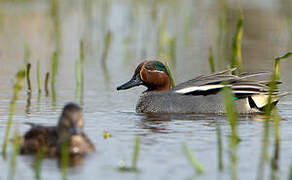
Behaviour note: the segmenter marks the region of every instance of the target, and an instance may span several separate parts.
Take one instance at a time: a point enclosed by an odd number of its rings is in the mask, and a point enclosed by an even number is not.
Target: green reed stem
[[[230,123],[231,129],[231,135],[230,139],[229,148],[231,160],[231,166],[232,180],[236,180],[237,178],[237,146],[240,140],[238,136],[237,129],[237,114],[235,106],[233,102],[234,97],[233,96],[231,92],[230,88],[226,87],[223,89],[224,99],[224,103],[228,119]]]
[[[215,72],[215,68],[214,59],[212,48],[210,48],[209,51],[209,59],[208,57],[210,68],[212,73]]]
[[[81,87],[80,102],[81,105],[83,105],[84,88],[84,70],[85,54],[84,41],[82,40],[80,40],[80,69],[81,75],[80,73],[81,82],[80,80]]]
[[[18,154],[19,156],[20,148],[20,137],[18,133],[19,132],[15,132],[14,134],[13,143],[13,152],[10,162],[10,164],[8,176],[8,180],[12,180],[14,179],[15,171],[16,173],[17,159]]]
[[[137,164],[139,155],[140,143],[140,139],[138,135],[136,135],[135,140],[134,150],[132,162],[132,168],[133,170],[137,170]]]
[[[241,72],[242,66],[242,61],[241,44],[243,32],[243,14],[241,9],[239,17],[237,24],[236,31],[235,35],[233,39],[232,46],[231,64],[232,69],[233,68],[237,67],[239,72]],[[234,74],[235,72],[233,71],[232,73]]]
[[[32,95],[31,97],[31,92],[27,92],[26,106],[25,109],[26,114],[29,114],[30,113],[31,99]]]
[[[60,10],[60,1],[58,0],[50,0],[50,14],[52,19],[54,31],[54,35],[53,37],[55,40],[56,50],[59,54],[61,51],[61,30],[59,14]]]
[[[183,149],[184,153],[188,160],[191,164],[194,169],[195,169],[198,174],[200,174],[204,173],[204,170],[199,162],[193,155],[187,144],[184,141],[183,145]]]
[[[14,89],[13,97],[10,103],[9,117],[8,119],[7,126],[6,130],[3,144],[2,149],[2,155],[5,160],[6,157],[6,153],[7,147],[10,131],[12,125],[13,117],[15,111],[16,101],[17,101],[19,96],[19,92],[22,88],[23,80],[25,76],[25,69],[23,68],[21,68],[16,75],[16,82],[13,89]]]
[[[37,64],[37,79],[38,91],[40,94],[42,89],[41,88],[41,82],[40,67],[40,62],[38,59]]]
[[[75,72],[76,84],[76,88],[75,97],[77,98],[79,96],[80,88],[81,81],[80,76],[80,64],[79,60],[75,60]]]
[[[175,87],[175,83],[171,72],[167,62],[165,60],[163,64],[165,65],[165,66],[169,76],[170,80],[170,84],[173,89]]]
[[[108,54],[112,41],[112,34],[109,30],[106,35],[106,38],[104,40],[104,47],[103,52],[101,58],[101,65],[102,69],[105,79],[105,80],[107,84],[110,80],[110,76],[107,66],[106,61]]]
[[[58,54],[57,52],[54,52],[52,58],[52,65],[51,74],[52,72],[51,84],[52,100],[52,105],[55,106],[56,106],[56,99],[55,84],[55,78],[57,70]]]
[[[219,124],[217,124],[216,127],[217,143],[218,152],[217,150],[218,156],[218,167],[219,171],[222,171],[224,167],[223,164],[223,152],[222,139],[222,135],[221,128]]]
[[[37,155],[34,160],[33,165],[32,164],[34,171],[35,175],[35,179],[37,180],[41,180],[41,172],[42,164],[44,156],[44,151],[41,149],[42,150],[38,151]]]
[[[271,162],[271,177],[274,177],[275,175],[275,173],[273,173],[279,169],[279,160],[280,144],[280,134],[279,130],[280,122],[280,117],[277,111],[277,110],[276,106],[273,111],[273,112],[272,116],[273,114],[274,126],[275,143],[274,149],[274,153]]]
[[[112,41],[112,35],[111,31],[108,31],[106,35],[106,37],[104,41],[104,49],[103,51],[101,61],[103,65],[104,63],[103,67],[104,65],[105,67],[106,61],[108,54]]]
[[[47,97],[49,94],[49,90],[48,85],[50,77],[50,73],[48,72],[47,71],[45,78],[45,88],[44,86],[46,95]]]
[[[27,63],[26,70],[26,78],[28,87],[28,91],[31,91],[32,90],[31,87],[30,72],[31,68],[31,64],[29,63]]]
[[[275,80],[279,80],[279,73],[280,61],[283,59],[285,59],[291,56],[292,55],[292,51],[291,51],[289,52],[288,52],[285,54],[281,56],[275,58],[275,71],[274,69],[275,76]]]
[[[259,180],[264,179],[265,163],[268,161],[269,157],[268,151],[269,139],[269,122],[271,118],[271,113],[274,107],[273,94],[278,88],[277,86],[277,82],[279,79],[279,73],[280,61],[283,59],[287,58],[292,55],[292,53],[290,52],[289,52],[284,55],[279,57],[275,57],[275,65],[274,74],[271,78],[271,80],[269,84],[269,88],[267,104],[265,107],[265,118],[264,129],[262,146],[261,155],[258,171],[258,174],[257,179]],[[274,156],[272,160],[272,170],[274,170],[278,168],[278,164],[279,146],[279,124],[280,118],[276,116],[278,116],[279,115],[274,115],[273,117],[275,125],[275,147]]]
[[[61,147],[61,168],[62,176],[62,180],[67,180],[68,174],[69,158],[69,151],[68,146],[69,146],[68,142],[62,142]]]

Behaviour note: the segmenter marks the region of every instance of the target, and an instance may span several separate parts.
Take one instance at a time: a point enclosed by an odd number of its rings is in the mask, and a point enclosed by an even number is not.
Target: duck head
[[[147,87],[147,91],[161,91],[170,90],[170,80],[169,75],[167,69],[163,63],[159,61],[155,60],[146,60],[139,64],[135,71],[133,76],[129,81],[122,85],[118,87],[117,86],[117,90],[124,90],[137,86],[143,85]]]
[[[57,129],[59,137],[61,141],[67,140],[74,135],[78,135],[83,133],[84,119],[83,121],[82,113],[82,109],[76,104],[72,103],[68,103],[63,109],[63,111],[59,119],[58,125]]]

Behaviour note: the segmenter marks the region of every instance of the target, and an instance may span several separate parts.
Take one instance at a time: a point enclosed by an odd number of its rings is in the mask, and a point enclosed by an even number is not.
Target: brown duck
[[[31,129],[27,132],[25,134],[21,141],[21,154],[36,154],[41,151],[48,157],[59,156],[62,148],[65,143],[68,147],[68,151],[70,156],[79,155],[84,155],[87,153],[95,151],[95,147],[88,138],[83,132],[84,121],[82,117],[82,109],[77,105],[73,103],[68,103],[63,109],[63,111],[59,119],[57,126],[44,126],[38,125],[31,123],[25,123],[31,125]]]

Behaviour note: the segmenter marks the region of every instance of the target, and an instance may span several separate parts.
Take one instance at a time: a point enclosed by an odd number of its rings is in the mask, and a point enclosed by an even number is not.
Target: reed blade
[[[133,170],[137,170],[137,164],[139,156],[140,142],[140,137],[137,135],[135,138],[134,152],[133,155],[132,164],[132,168]]]
[[[38,89],[38,93],[41,93],[42,90],[41,85],[41,79],[40,66],[40,62],[38,59],[37,64],[37,81]]]
[[[6,130],[3,144],[2,149],[2,155],[5,160],[6,158],[6,153],[8,142],[10,132],[12,124],[14,112],[15,112],[16,101],[18,100],[19,96],[19,92],[22,88],[23,84],[23,80],[25,76],[25,69],[23,68],[21,68],[16,75],[16,82],[13,89],[13,95],[12,99],[10,103],[10,107],[8,120]]]
[[[237,67],[239,72],[241,72],[242,68],[242,59],[241,44],[243,32],[243,14],[241,9],[240,13],[236,28],[236,32],[234,37],[233,39],[232,46],[231,63],[231,67],[233,68]],[[235,71],[231,72],[234,74],[235,74]]]
[[[191,151],[185,142],[184,144],[183,142],[183,150],[185,155],[191,164],[194,169],[195,169],[198,174],[200,174],[204,173],[204,170],[199,162],[193,155]]]

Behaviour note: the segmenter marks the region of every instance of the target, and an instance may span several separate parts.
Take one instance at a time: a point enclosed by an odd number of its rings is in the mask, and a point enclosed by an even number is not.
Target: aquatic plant
[[[27,63],[26,68],[26,78],[27,82],[28,92],[31,92],[32,89],[31,88],[30,73],[31,67],[31,63]]]
[[[80,74],[81,72],[80,77],[81,90],[80,94],[81,92],[80,97],[80,104],[83,105],[84,87],[84,68],[85,56],[84,41],[82,40],[80,40]]]
[[[50,77],[50,73],[48,72],[47,71],[45,78],[45,86],[44,84],[45,88],[44,86],[46,95],[47,97],[49,94],[49,90],[48,85]]]
[[[279,75],[280,61],[283,59],[289,58],[292,54],[292,51],[291,51],[289,52],[288,52],[285,54],[281,56],[275,58],[275,68],[274,72],[275,80],[279,80]]]
[[[80,89],[81,80],[80,77],[80,64],[79,60],[75,60],[75,71],[76,87],[75,94],[75,98],[78,98],[79,97]]]
[[[33,169],[34,169],[35,177],[36,180],[41,180],[41,167],[43,160],[44,156],[44,152],[42,148],[37,154],[32,165]]]
[[[158,55],[160,59],[164,59],[163,58],[170,60],[171,63],[174,67],[176,64],[176,40],[174,37],[170,36],[166,29],[167,21],[167,17],[168,16],[164,15],[161,21],[161,23],[159,27],[158,36]]]
[[[216,127],[217,144],[218,162],[218,168],[221,172],[222,171],[224,167],[223,162],[223,153],[222,138],[222,134],[221,129],[219,124],[217,122]]]
[[[274,74],[273,74],[269,83],[269,88],[267,104],[265,108],[265,119],[264,126],[263,139],[261,153],[260,161],[258,171],[257,179],[261,179],[265,178],[263,177],[265,169],[265,164],[269,159],[268,144],[269,146],[269,122],[273,117],[275,129],[275,143],[274,156],[273,156],[271,164],[272,172],[273,174],[273,171],[278,169],[278,162],[280,137],[279,128],[280,119],[278,115],[277,110],[274,106],[274,104],[272,101],[272,96],[273,94],[277,89],[279,78],[279,73],[280,61],[289,57],[292,55],[292,52],[289,52],[281,56],[275,58],[275,63]],[[273,115],[271,118],[271,114],[273,110]]]
[[[108,55],[109,49],[111,45],[112,41],[112,35],[111,31],[108,31],[105,37],[104,42],[104,47],[101,59],[101,62],[104,68],[106,65],[106,60]]]
[[[14,132],[13,143],[13,152],[12,156],[10,160],[10,165],[8,175],[8,180],[13,180],[14,178],[14,176],[16,171],[17,161],[17,157],[20,151],[20,137],[18,132],[16,131]]]
[[[167,72],[169,76],[170,82],[170,84],[172,88],[175,87],[175,83],[171,72],[169,68],[168,64],[165,60],[163,63],[165,65]]]
[[[224,99],[224,103],[226,111],[226,114],[230,124],[231,129],[231,133],[229,145],[230,158],[231,162],[230,164],[231,174],[232,180],[236,180],[237,178],[237,146],[240,140],[238,136],[237,129],[237,124],[238,118],[237,114],[236,109],[233,102],[234,98],[229,87],[224,87],[223,89]]]
[[[103,135],[104,139],[107,139],[112,137],[111,133],[110,133],[107,131],[103,131]]]
[[[129,171],[131,171],[138,172],[137,165],[139,155],[140,143],[140,138],[137,134],[135,138],[134,148],[132,162],[132,166],[130,167],[126,166],[126,165],[123,160],[119,165],[118,170],[122,172]]]
[[[19,96],[19,92],[22,88],[23,82],[23,80],[25,76],[25,70],[26,69],[22,68],[17,72],[16,77],[16,82],[13,89],[13,96],[11,101],[10,104],[9,116],[6,129],[4,140],[2,148],[2,155],[5,160],[6,156],[6,153],[7,147],[10,131],[12,125],[13,117],[15,111],[16,101],[17,101]]]
[[[101,65],[102,69],[105,79],[105,80],[107,84],[110,80],[110,77],[106,62],[106,61],[108,54],[112,41],[113,36],[111,32],[112,31],[108,31],[104,40],[104,47],[101,58]]]
[[[58,57],[58,53],[56,52],[54,52],[52,57],[51,68],[51,73],[52,75],[51,80],[51,84],[52,100],[52,105],[55,106],[56,106],[56,98],[55,83],[55,78],[57,70]]]
[[[37,75],[36,73],[37,77],[37,81],[38,89],[38,93],[41,93],[42,89],[41,86],[41,82],[40,67],[40,62],[38,59],[37,64]]]
[[[214,59],[212,48],[210,48],[209,51],[209,59],[208,57],[210,69],[212,73],[215,72],[215,68]]]
[[[62,180],[67,180],[68,174],[69,159],[69,155],[68,142],[64,141],[63,143],[62,141],[61,148],[61,166]]]
[[[242,68],[242,58],[241,47],[241,43],[243,32],[243,14],[241,9],[240,13],[236,28],[236,32],[234,38],[233,36],[232,46],[231,63],[231,67],[233,68],[237,67],[239,72],[241,72]],[[231,72],[234,74],[235,72],[236,71]]]
[[[204,170],[197,159],[194,157],[191,151],[185,142],[183,144],[183,150],[185,155],[191,164],[194,169],[195,169],[198,174],[200,174],[204,173]]]

